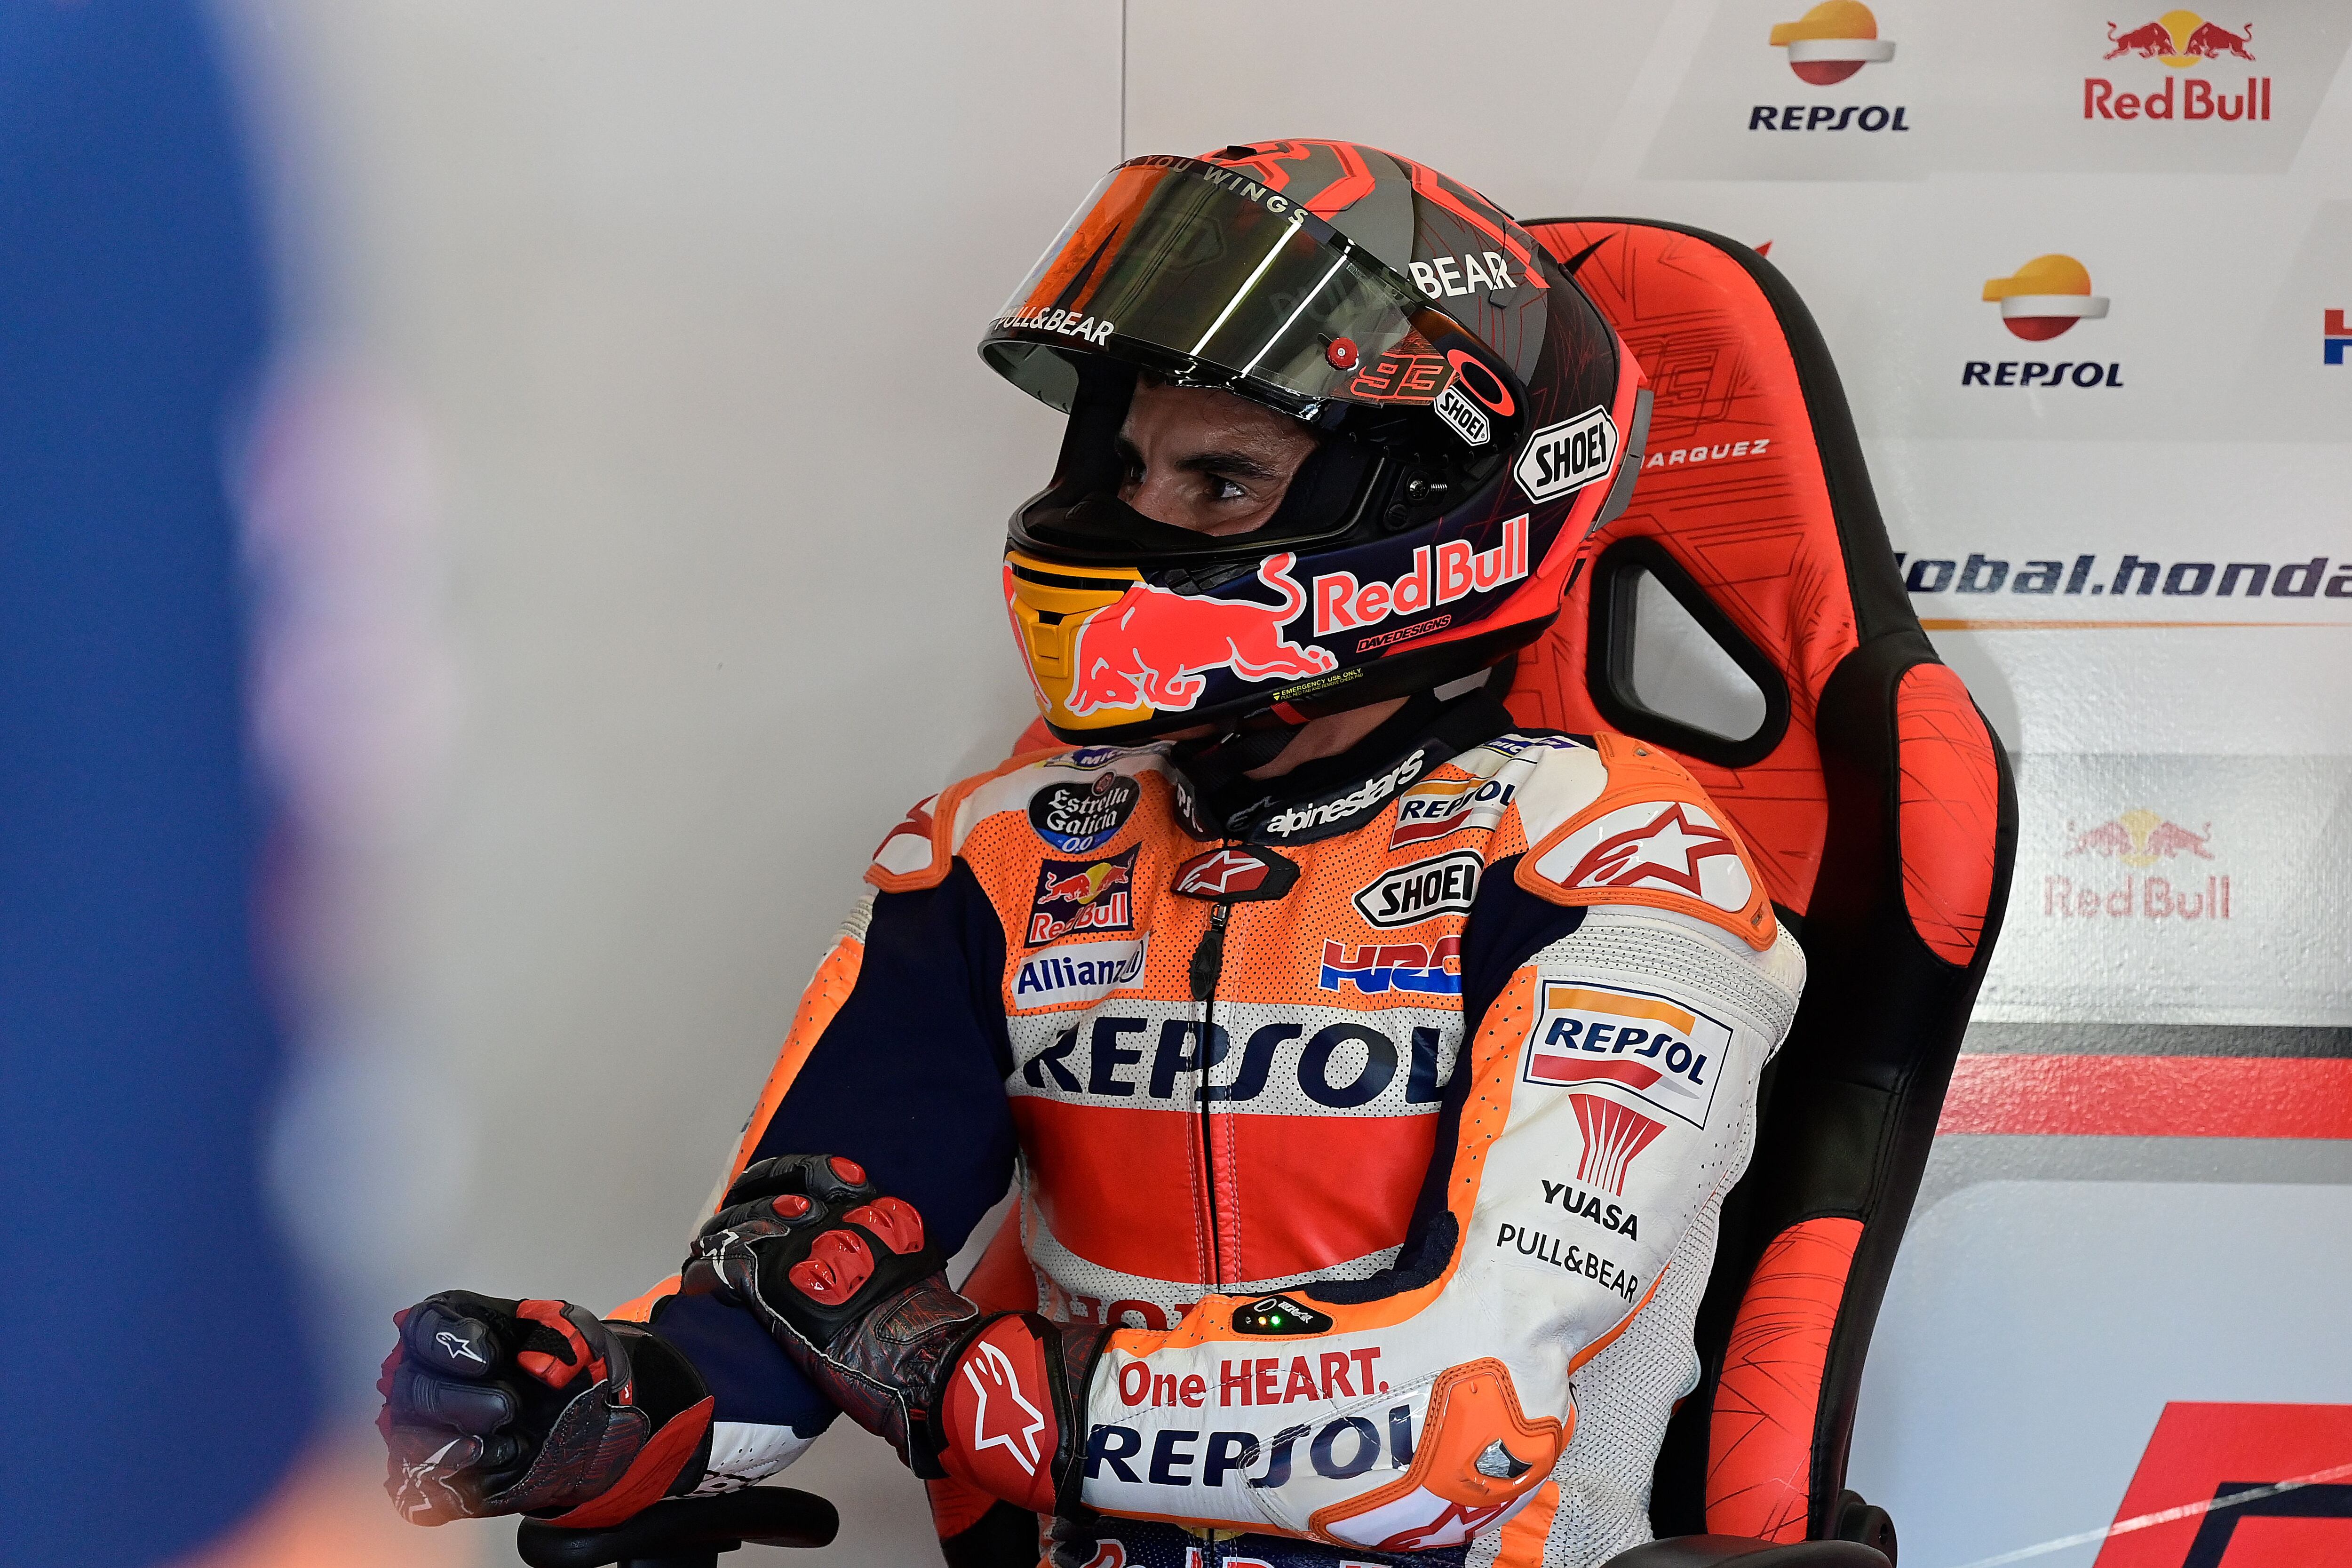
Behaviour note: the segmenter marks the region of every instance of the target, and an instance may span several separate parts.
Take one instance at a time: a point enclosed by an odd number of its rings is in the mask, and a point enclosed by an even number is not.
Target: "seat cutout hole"
[[[1621,570],[1615,587],[1621,635],[1629,642],[1620,671],[1629,699],[1648,712],[1732,744],[1752,740],[1763,730],[1770,712],[1767,695],[1732,655],[1656,575],[1642,566],[1630,564]]]

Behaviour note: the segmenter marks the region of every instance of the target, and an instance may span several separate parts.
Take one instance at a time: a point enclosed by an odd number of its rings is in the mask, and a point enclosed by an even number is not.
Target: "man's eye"
[[[1247,499],[1248,492],[1237,482],[1230,479],[1213,475],[1210,481],[1212,488],[1212,499],[1218,501],[1228,501]]]

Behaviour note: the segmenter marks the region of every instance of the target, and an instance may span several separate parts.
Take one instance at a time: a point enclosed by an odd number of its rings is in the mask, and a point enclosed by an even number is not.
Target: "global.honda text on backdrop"
[[[1913,595],[2058,595],[2132,597],[2352,600],[2352,559],[2321,554],[2292,561],[2164,561],[2133,552],[2104,558],[2096,552],[2017,561],[1977,552],[1958,555],[1912,558],[1909,552],[1896,552],[1895,560]]]

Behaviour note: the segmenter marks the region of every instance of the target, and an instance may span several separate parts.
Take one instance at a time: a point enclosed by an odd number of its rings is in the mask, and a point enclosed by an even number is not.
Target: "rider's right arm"
[[[1013,1068],[1001,999],[1003,930],[971,870],[960,861],[932,887],[868,893],[851,913],[802,997],[793,1023],[719,1187],[721,1192],[749,1163],[778,1154],[835,1151],[865,1165],[879,1186],[917,1205],[941,1252],[952,1254],[1011,1184],[1016,1137],[1002,1083]],[[730,1489],[782,1469],[832,1420],[835,1411],[793,1368],[751,1314],[709,1297],[677,1297],[673,1279],[623,1311],[649,1324],[692,1360],[716,1397],[709,1490]]]

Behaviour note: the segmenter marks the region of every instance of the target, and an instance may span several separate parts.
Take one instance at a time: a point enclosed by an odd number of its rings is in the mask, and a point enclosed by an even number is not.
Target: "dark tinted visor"
[[[1068,411],[1077,386],[1069,352],[1108,352],[1196,384],[1244,385],[1269,402],[1296,408],[1324,400],[1397,402],[1397,396],[1354,394],[1350,384],[1391,351],[1429,352],[1412,318],[1427,313],[1427,302],[1319,219],[1238,171],[1183,159],[1150,157],[1123,165],[1105,178],[1010,300],[982,342],[982,357],[1010,380],[1053,406]]]

